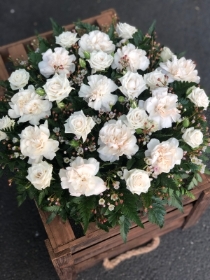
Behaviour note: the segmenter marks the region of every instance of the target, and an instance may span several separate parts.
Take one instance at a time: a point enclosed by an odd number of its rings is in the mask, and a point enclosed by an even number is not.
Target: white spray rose
[[[124,180],[125,178],[127,189],[130,190],[133,194],[135,193],[139,195],[142,193],[146,193],[150,187],[151,185],[151,179],[150,179],[148,174],[146,171],[138,169],[133,169],[129,171],[126,169],[125,168],[123,175]]]
[[[84,196],[98,195],[106,190],[106,187],[104,182],[100,177],[96,176],[94,176],[98,173],[99,169],[99,163],[96,159],[92,158],[90,158],[87,160],[80,157],[78,157],[73,161],[71,162],[70,166],[65,169],[61,169],[59,173],[59,175],[61,179],[61,185],[63,189],[69,189],[69,191],[70,195],[79,197],[77,196],[86,195]]]
[[[62,47],[65,48],[69,48],[77,42],[80,39],[76,37],[77,35],[77,33],[75,33],[68,31],[66,31],[62,33],[58,36],[55,36],[56,40],[56,44],[58,44]]]
[[[17,90],[22,88],[26,86],[28,83],[30,75],[29,74],[25,69],[19,69],[12,72],[12,73],[8,80],[10,84],[11,89],[13,90]]]
[[[160,65],[161,71],[169,76],[169,82],[177,81],[192,82],[199,83],[200,79],[200,77],[198,75],[198,71],[196,70],[195,69],[196,66],[192,60],[187,60],[183,57],[179,59],[178,59],[176,55],[172,55],[172,60],[168,60],[164,63],[160,63]]]
[[[11,98],[11,102],[9,104],[11,108],[10,110],[9,108],[8,115],[12,118],[19,118],[18,123],[29,121],[30,124],[34,125],[38,125],[40,120],[51,114],[52,103],[47,100],[45,100],[39,95],[35,92],[35,90],[34,86],[30,85],[27,90],[22,89]]]
[[[148,116],[145,111],[145,110],[138,107],[136,108],[130,108],[130,109],[127,115],[123,115],[118,119],[121,119],[126,125],[132,129],[139,129],[137,128],[143,129],[145,128],[148,120]]]
[[[80,48],[79,49],[79,55],[84,58],[84,53],[85,51],[91,53],[95,51],[102,51],[106,53],[110,54],[115,51],[115,46],[107,34],[98,30],[93,30],[95,31],[91,31],[89,34],[85,34],[80,38],[79,43]]]
[[[96,110],[102,110],[106,112],[110,111],[112,106],[116,103],[118,98],[117,95],[115,95],[110,93],[114,91],[118,88],[116,84],[110,79],[105,76],[101,75],[92,75],[87,77],[89,86],[84,84],[82,84],[80,90],[78,94],[81,98],[82,97],[88,102],[88,106]]]
[[[190,146],[193,148],[196,148],[200,146],[203,142],[203,133],[198,129],[194,129],[194,127],[190,127],[189,129],[188,127],[182,136],[183,140]]]
[[[90,66],[92,69],[92,73],[95,73],[97,71],[102,71],[109,67],[112,64],[113,60],[113,56],[106,53],[102,51],[95,52],[95,51],[90,54],[90,59],[86,61],[88,61],[90,65]]]
[[[22,131],[20,135],[20,146],[21,152],[24,156],[28,156],[29,158],[29,163],[37,163],[41,161],[43,157],[44,157],[51,160],[56,156],[55,152],[58,150],[59,142],[55,140],[51,139],[49,139],[50,135],[50,132],[48,128],[48,123],[46,120],[43,125],[32,127],[34,126],[29,126],[27,127],[23,130]]]
[[[50,100],[48,101],[55,101],[59,102],[63,100],[65,98],[69,96],[69,94],[73,88],[70,85],[70,83],[66,76],[66,74],[60,74],[60,75],[56,73],[51,79],[47,79],[47,81],[45,85],[43,87],[47,95],[47,97],[46,98]]]
[[[161,58],[163,62],[167,62],[166,61],[171,59],[174,54],[173,53],[168,47],[163,47],[163,49],[160,55],[160,59]]]
[[[39,162],[41,163],[36,163],[32,164],[32,166],[28,168],[28,176],[25,177],[32,183],[32,184],[36,189],[41,190],[46,188],[50,186],[50,184],[52,177],[53,166],[44,161]]]
[[[123,23],[119,22],[116,27],[116,31],[119,37],[120,37],[124,39],[130,39],[132,38],[134,33],[138,31],[137,30],[136,27],[130,25],[126,23]]]
[[[175,122],[179,120],[181,116],[180,117],[180,112],[177,108],[178,104],[178,96],[175,94],[168,93],[168,88],[164,87],[162,87],[152,91],[152,97],[149,98],[145,101],[144,106],[145,109],[149,114],[150,119],[155,121],[159,125],[159,129],[171,127],[172,126],[172,122]]]
[[[156,69],[155,71],[149,73],[144,75],[144,79],[147,85],[150,89],[151,90],[153,90],[159,87],[164,87],[168,85],[168,77],[160,71]]]
[[[194,86],[190,89],[192,89],[191,93],[188,95],[187,96],[191,101],[192,102],[197,106],[200,107],[204,107],[204,111],[205,109],[206,111],[209,104],[209,99],[204,90],[199,88],[200,87],[196,87]]]
[[[75,55],[69,55],[69,53],[66,49],[61,47],[58,47],[54,49],[54,53],[51,49],[49,49],[44,53],[42,55],[42,59],[43,59],[38,65],[40,72],[44,77],[48,78],[52,75],[56,73],[63,73],[68,75],[69,74],[73,73],[75,70],[75,66],[74,62],[76,59]]]
[[[81,111],[75,112],[67,119],[65,125],[64,123],[65,129],[65,133],[72,133],[76,135],[78,139],[82,137],[84,143],[86,141],[87,137],[87,136],[91,131],[93,127],[94,127],[96,123],[93,121],[92,117],[86,117],[82,110]]]
[[[0,120],[0,130],[5,129],[11,129],[11,127],[13,127],[15,123],[15,121],[10,119],[8,116],[4,116],[6,117],[2,117]]]
[[[154,174],[157,175],[163,173],[167,173],[173,168],[175,164],[180,164],[183,157],[183,151],[182,149],[177,146],[179,146],[179,142],[178,140],[174,138],[170,138],[169,140],[161,142],[157,139],[151,139],[149,143],[147,145],[148,150],[145,151],[145,155],[147,158],[147,160],[154,170]]]
[[[146,83],[145,82],[142,76],[137,73],[135,73],[128,71],[124,76],[119,79],[122,85],[122,86],[119,87],[120,91],[127,97],[132,100],[138,97],[143,91],[147,89]]]
[[[143,49],[138,49],[132,44],[127,44],[127,45],[117,49],[117,51],[114,55],[114,60],[112,64],[112,68],[114,69],[116,68],[121,70],[125,68],[130,71],[133,72],[137,72],[138,69],[145,71],[148,67],[150,62],[146,55],[146,51],[142,50]]]
[[[104,161],[108,161],[112,162],[116,160],[119,160],[119,156],[126,155],[128,159],[138,151],[138,147],[136,144],[137,140],[135,136],[134,135],[135,131],[126,126],[121,120],[115,121],[117,120],[111,120],[107,122],[106,122],[103,128],[100,130],[99,135],[98,143],[100,146],[97,151],[99,152],[99,157]]]

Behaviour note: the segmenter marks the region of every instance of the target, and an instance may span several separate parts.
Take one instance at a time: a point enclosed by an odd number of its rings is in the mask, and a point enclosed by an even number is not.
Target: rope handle
[[[144,246],[141,246],[140,248],[128,251],[125,253],[121,254],[115,258],[114,257],[111,261],[107,258],[104,259],[103,264],[104,268],[108,270],[112,269],[124,260],[129,259],[134,256],[136,256],[150,252],[154,250],[158,247],[160,243],[160,238],[158,237],[154,237],[150,243]]]

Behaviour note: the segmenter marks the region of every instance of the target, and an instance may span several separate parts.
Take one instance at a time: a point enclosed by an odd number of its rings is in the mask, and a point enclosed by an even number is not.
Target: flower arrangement
[[[142,227],[141,216],[147,215],[150,222],[163,226],[166,205],[174,206],[182,210],[182,196],[186,195],[192,197],[190,190],[202,180],[200,173],[208,172],[204,163],[208,159],[202,152],[210,152],[207,123],[203,111],[209,107],[209,98],[200,86],[200,79],[194,62],[180,55],[176,55],[169,49],[156,42],[156,35],[153,24],[144,36],[140,30],[125,23],[113,23],[110,27],[101,30],[96,26],[80,22],[76,23],[74,31],[66,31],[52,20],[54,38],[48,41],[38,36],[39,46],[34,50],[29,47],[28,61],[15,61],[16,68],[7,81],[1,81],[0,85],[5,88],[5,95],[0,102],[0,150],[1,175],[7,167],[13,174],[8,184],[15,182],[18,194],[17,198],[19,205],[28,197],[35,199],[40,208],[51,213],[48,223],[58,214],[65,220],[71,217],[74,221],[83,223],[84,231],[87,230],[89,222],[94,221],[98,227],[107,230],[119,224],[122,237],[125,241],[131,221]]]

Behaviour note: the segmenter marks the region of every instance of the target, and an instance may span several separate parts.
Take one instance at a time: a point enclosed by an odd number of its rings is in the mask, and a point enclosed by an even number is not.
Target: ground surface
[[[208,94],[210,90],[209,76],[210,56],[210,16],[210,0],[161,0],[135,0],[94,0],[84,1],[56,0],[35,1],[27,0],[11,0],[9,1],[0,1],[0,46],[33,35],[36,30],[40,33],[51,29],[49,17],[53,18],[62,25],[68,24],[78,19],[84,19],[98,14],[104,10],[112,7],[116,9],[122,22],[127,22],[140,28],[145,32],[153,20],[157,20],[157,31],[159,41],[168,46],[175,52],[187,51],[186,57],[195,60],[201,77],[201,83]],[[162,237],[160,246],[156,251],[125,261],[112,271],[105,271],[101,264],[83,272],[78,276],[78,280],[94,280],[98,279],[105,280],[119,279],[130,280],[210,280],[210,208],[202,217],[197,225],[185,231],[177,230]],[[46,235],[37,211],[33,202],[27,202],[21,207],[17,208],[14,189],[7,187],[6,177],[1,181],[0,194],[0,280],[54,280],[58,279],[50,260],[44,242]]]

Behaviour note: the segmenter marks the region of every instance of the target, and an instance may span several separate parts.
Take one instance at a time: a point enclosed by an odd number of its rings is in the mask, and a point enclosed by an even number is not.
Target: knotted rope
[[[150,252],[154,250],[158,247],[160,243],[160,238],[158,237],[156,237],[152,239],[151,243],[148,244],[137,249],[134,249],[122,254],[111,260],[110,260],[107,258],[104,259],[103,264],[104,268],[108,270],[113,268],[123,261],[127,259],[130,259],[131,257],[143,254]]]

